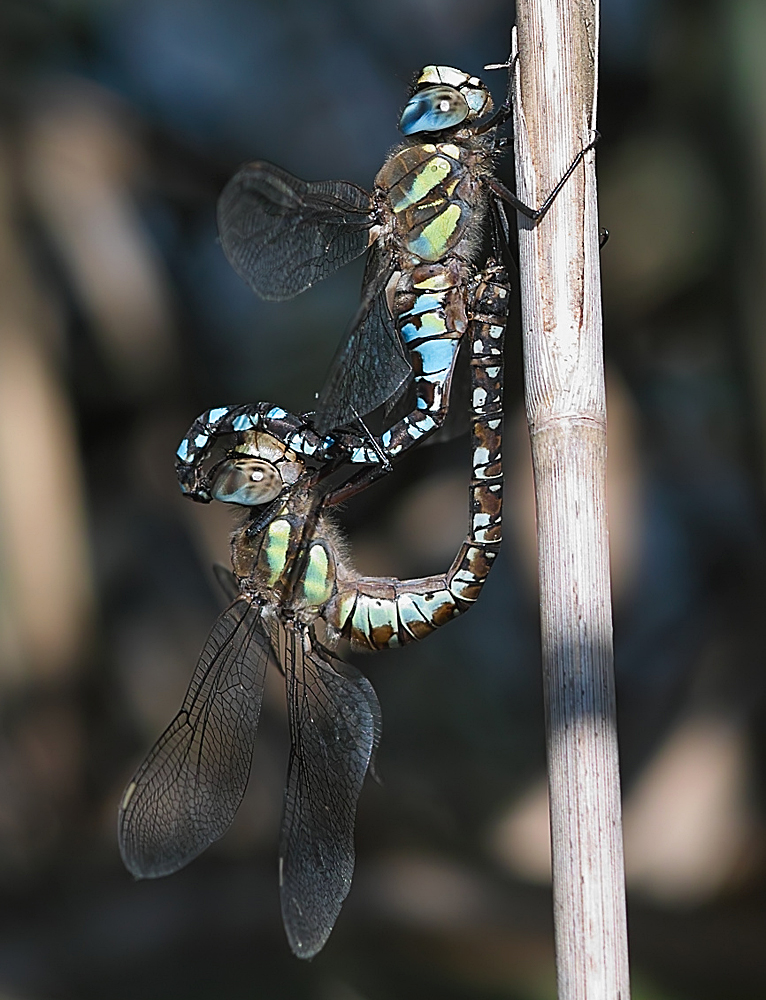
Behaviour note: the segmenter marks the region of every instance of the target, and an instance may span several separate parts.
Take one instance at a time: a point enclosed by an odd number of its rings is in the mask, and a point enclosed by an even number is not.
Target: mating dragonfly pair
[[[478,269],[485,223],[498,247],[508,236],[503,202],[539,220],[582,157],[584,149],[540,209],[525,207],[493,174],[501,126],[510,115],[509,100],[493,115],[490,93],[480,80],[451,67],[429,66],[420,73],[398,124],[406,140],[387,157],[371,194],[347,182],[304,182],[273,165],[257,162],[244,167],[227,186],[219,202],[219,228],[226,257],[258,294],[271,299],[288,298],[368,250],[359,308],[311,416],[297,417],[268,404],[213,408],[196,420],[177,452],[177,472],[182,488],[193,500],[231,502],[247,511],[232,540],[233,573],[225,579],[232,599],[208,637],[181,709],[126,788],[118,821],[123,862],[136,877],[157,877],[177,871],[223,834],[233,819],[247,785],[268,663],[273,662],[285,675],[291,743],[279,853],[282,912],[289,943],[299,957],[311,957],[323,947],[349,890],[354,864],[353,826],[358,798],[380,734],[380,708],[370,682],[337,654],[339,643],[373,651],[419,640],[475,603],[500,547],[502,509],[502,343],[509,302],[507,273],[494,258]],[[351,565],[327,509],[389,469],[394,459],[444,424],[459,347],[465,341],[470,358],[472,457],[468,534],[447,573],[409,580],[361,576]],[[376,438],[361,419],[380,407],[387,413],[408,389],[416,404]]]

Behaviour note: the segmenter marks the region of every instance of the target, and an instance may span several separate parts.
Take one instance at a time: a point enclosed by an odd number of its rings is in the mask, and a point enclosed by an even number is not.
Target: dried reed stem
[[[618,755],[616,734],[610,584],[606,506],[606,424],[595,165],[592,151],[559,195],[548,215],[536,226],[519,216],[519,247],[527,413],[532,445],[537,512],[542,646],[546,712],[553,869],[554,912],[559,1000],[629,1000],[629,986]],[[515,90],[515,140],[517,191],[526,204],[540,204],[581,147],[590,141],[595,122],[599,0],[517,0],[519,62]]]

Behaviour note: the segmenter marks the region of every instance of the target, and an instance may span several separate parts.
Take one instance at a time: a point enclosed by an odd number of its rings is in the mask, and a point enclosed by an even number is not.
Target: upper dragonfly
[[[458,346],[467,327],[469,286],[481,254],[484,222],[489,212],[496,236],[508,233],[501,202],[508,203],[535,221],[543,216],[582,156],[581,151],[539,210],[525,205],[494,176],[494,161],[501,144],[497,130],[511,114],[509,99],[492,115],[492,97],[481,80],[453,67],[428,65],[419,73],[398,125],[406,140],[391,152],[376,177],[372,194],[347,181],[306,182],[263,160],[245,165],[225,187],[218,205],[218,225],[224,251],[235,270],[262,297],[274,300],[291,298],[369,249],[359,306],[318,398],[313,426],[321,434],[345,426],[358,426],[358,419],[386,403],[389,409],[414,380],[415,408],[386,431],[373,448],[363,444],[351,450],[350,461],[383,465],[444,423]]]

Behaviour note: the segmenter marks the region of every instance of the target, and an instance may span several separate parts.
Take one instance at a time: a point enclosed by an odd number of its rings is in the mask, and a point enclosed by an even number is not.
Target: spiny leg
[[[539,208],[534,208],[525,204],[497,178],[491,176],[486,182],[488,187],[494,194],[533,222],[539,222],[549,210],[560,192],[579,164],[588,152],[595,147],[601,135],[596,131],[593,139],[576,154],[566,171]]]
[[[506,93],[504,101],[491,118],[476,130],[476,134],[483,134],[491,130],[501,127],[511,116],[513,112],[512,98],[513,94],[513,77],[516,65],[519,57],[517,53],[510,55],[506,63],[498,64],[488,64],[483,69],[488,70],[508,69],[508,79]]]

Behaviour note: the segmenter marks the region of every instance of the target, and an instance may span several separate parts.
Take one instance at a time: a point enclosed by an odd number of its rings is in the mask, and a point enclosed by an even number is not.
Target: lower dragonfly
[[[475,288],[471,323],[472,461],[468,534],[447,573],[407,580],[362,576],[351,567],[336,529],[324,510],[333,491],[327,486],[327,463],[312,471],[309,457],[291,446],[295,433],[307,434],[301,419],[262,403],[233,450],[211,471],[212,498],[251,508],[232,540],[234,599],[212,627],[181,709],[129,782],[119,810],[119,846],[126,867],[138,878],[160,877],[181,869],[227,830],[242,799],[248,780],[268,663],[274,663],[285,675],[291,744],[279,852],[281,908],[289,944],[297,957],[311,958],[324,946],[350,888],[354,864],[353,828],[358,797],[380,735],[380,708],[371,684],[357,669],[340,659],[336,647],[344,639],[355,649],[379,650],[417,641],[469,608],[476,601],[500,547],[502,507],[502,342],[507,312],[507,281],[501,267],[490,263]]]

